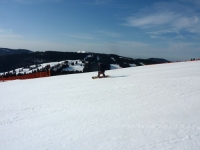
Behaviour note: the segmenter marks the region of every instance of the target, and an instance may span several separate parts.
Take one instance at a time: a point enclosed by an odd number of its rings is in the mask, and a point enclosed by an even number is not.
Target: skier
[[[103,77],[105,77],[105,73],[106,65],[103,64],[99,62],[98,64],[99,66],[98,76],[100,79],[100,75],[103,74]]]

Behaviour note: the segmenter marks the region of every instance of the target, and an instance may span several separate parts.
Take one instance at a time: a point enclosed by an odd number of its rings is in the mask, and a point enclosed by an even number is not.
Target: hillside
[[[0,56],[10,55],[17,54],[30,53],[32,53],[32,51],[24,49],[16,49],[4,48],[0,48]]]
[[[29,69],[32,69],[32,66],[38,66],[41,70],[40,66],[43,66],[43,64],[53,63],[57,62],[58,67],[60,68],[54,72],[53,70],[52,74],[56,75],[65,74],[67,73],[62,70],[70,70],[66,68],[72,64],[68,64],[66,63],[64,64],[59,62],[76,61],[81,61],[84,66],[83,72],[88,72],[97,71],[98,69],[97,63],[100,61],[105,64],[107,65],[107,69],[110,70],[110,64],[114,64],[118,65],[122,68],[145,65],[152,64],[166,63],[170,61],[168,61],[164,59],[153,58],[147,59],[136,59],[125,57],[120,56],[113,54],[104,54],[79,51],[77,52],[60,52],[50,51],[47,51],[43,52],[38,52],[24,53],[8,55],[0,56],[0,73],[11,71],[16,70],[14,69],[22,68],[26,70]],[[76,73],[76,70],[74,70],[74,73]]]
[[[90,77],[96,75],[96,72],[68,75],[26,80],[18,80],[0,83],[0,93],[1,97],[0,102],[0,149],[5,150],[11,150],[15,149],[20,150],[101,150],[164,150],[199,150],[200,146],[200,84],[199,69],[200,61],[185,62],[146,66],[112,70],[105,72],[112,77],[92,80]]]

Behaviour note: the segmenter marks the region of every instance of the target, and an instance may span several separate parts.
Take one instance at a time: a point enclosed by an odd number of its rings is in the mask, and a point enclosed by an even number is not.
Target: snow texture
[[[156,65],[137,67],[106,71],[111,77],[93,80],[90,78],[96,75],[96,72],[79,74],[57,76],[44,78],[24,80],[19,80],[4,82],[0,82],[0,146],[0,150],[199,150],[200,148],[200,65],[200,61],[194,62],[187,62]]]

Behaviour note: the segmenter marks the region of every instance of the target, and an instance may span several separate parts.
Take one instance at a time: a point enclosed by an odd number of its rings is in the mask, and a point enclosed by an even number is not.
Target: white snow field
[[[194,62],[186,62],[146,66],[106,71],[111,77],[98,79],[91,79],[97,72],[70,75],[24,80],[19,80],[0,83],[0,150],[200,150],[200,61]]]

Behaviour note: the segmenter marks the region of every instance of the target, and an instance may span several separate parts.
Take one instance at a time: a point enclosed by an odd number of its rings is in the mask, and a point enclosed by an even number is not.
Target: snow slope
[[[187,62],[147,66],[138,67],[106,71],[112,77],[92,80],[91,77],[97,74],[96,72],[79,74],[68,75],[26,80],[19,80],[0,83],[0,150],[101,150],[200,150],[200,65],[200,61],[194,62]]]

